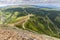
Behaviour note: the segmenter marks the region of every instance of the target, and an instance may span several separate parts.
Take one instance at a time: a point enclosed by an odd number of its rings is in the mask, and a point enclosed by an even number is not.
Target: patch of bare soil
[[[60,40],[60,39],[48,36],[43,34],[41,36],[40,34],[29,31],[20,29],[15,27],[11,27],[11,26],[8,27],[4,26],[4,28],[2,24],[2,27],[0,24],[0,40]]]

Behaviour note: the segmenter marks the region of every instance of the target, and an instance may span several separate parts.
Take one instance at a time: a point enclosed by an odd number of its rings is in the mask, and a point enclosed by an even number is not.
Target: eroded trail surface
[[[35,33],[25,30],[19,29],[15,27],[9,27],[11,26],[7,27],[6,26],[4,27],[5,26],[0,26],[0,40],[60,40],[60,39],[59,39],[45,35],[42,35]]]

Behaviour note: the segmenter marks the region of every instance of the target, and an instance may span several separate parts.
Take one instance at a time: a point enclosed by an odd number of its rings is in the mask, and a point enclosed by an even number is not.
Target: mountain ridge
[[[7,24],[16,22],[17,17],[19,21],[20,20],[20,17],[28,15],[28,14],[33,14],[34,16],[30,17],[30,19],[25,24],[24,26],[25,26],[25,29],[24,28],[22,28],[22,26],[20,24],[15,25],[16,27],[20,28],[20,29],[29,30],[30,31],[32,30],[32,31],[34,31],[40,34],[50,35],[49,36],[57,37],[57,38],[60,38],[60,30],[59,30],[60,29],[60,26],[59,25],[60,25],[60,22],[58,20],[60,20],[60,19],[57,19],[60,18],[60,15],[59,14],[60,14],[60,11],[53,10],[53,11],[52,10],[49,10],[47,11],[47,10],[43,10],[39,8],[34,8],[32,7],[32,8],[29,8],[29,7],[28,8],[20,8],[20,7],[15,8],[14,6],[13,8],[7,8],[7,9],[3,9],[1,12],[3,14],[5,15],[3,17],[8,18],[5,20],[5,22],[3,22],[4,24],[6,23]],[[9,16],[11,16],[9,17]],[[57,29],[57,28],[59,28]],[[29,29],[30,29],[30,30]]]

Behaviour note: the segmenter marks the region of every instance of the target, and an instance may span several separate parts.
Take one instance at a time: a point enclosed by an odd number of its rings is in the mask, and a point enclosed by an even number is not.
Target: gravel
[[[60,40],[60,39],[48,36],[43,34],[41,35],[36,33],[30,32],[26,30],[19,29],[14,27],[0,27],[0,40]]]

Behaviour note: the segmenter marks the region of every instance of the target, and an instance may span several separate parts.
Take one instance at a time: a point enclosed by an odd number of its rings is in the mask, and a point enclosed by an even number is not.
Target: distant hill
[[[11,22],[11,19],[15,21],[15,19],[19,18],[19,17],[25,16],[25,15],[28,15],[28,14],[33,14],[34,16],[30,17],[30,19],[28,20],[28,22],[25,23],[26,30],[29,30],[30,31],[32,30],[32,31],[34,31],[40,34],[45,34],[50,36],[54,36],[54,37],[60,38],[60,21],[59,20],[60,20],[60,11],[56,11],[56,10],[49,10],[53,8],[47,8],[47,7],[39,7],[39,8],[36,8],[36,6],[21,6],[19,5],[19,6],[7,6],[8,7],[0,8],[0,10],[2,10],[2,11],[5,14],[5,16],[8,19],[4,21],[7,23],[8,22],[8,23]],[[16,27],[21,28],[23,29],[21,25],[16,25]],[[41,9],[41,8],[47,8],[47,9]],[[8,16],[8,15],[11,15],[11,17]],[[11,18],[13,16],[13,18]],[[14,18],[15,16],[16,18]],[[47,9],[49,9],[47,10]],[[11,14],[12,14],[12,15]],[[8,17],[8,18],[7,17]],[[13,18],[14,18],[14,19]]]

